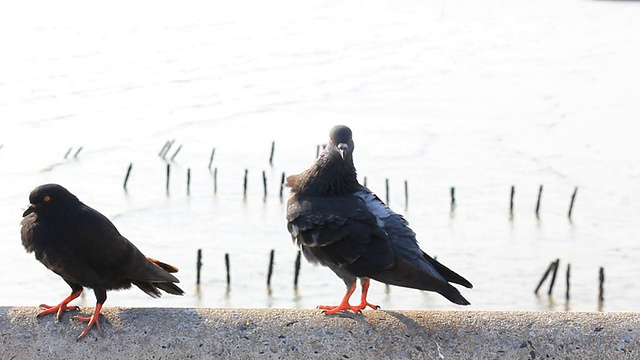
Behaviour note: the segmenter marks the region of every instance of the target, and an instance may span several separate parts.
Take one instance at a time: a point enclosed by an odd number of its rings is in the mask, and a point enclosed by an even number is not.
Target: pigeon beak
[[[349,146],[348,145],[344,143],[341,143],[337,145],[337,148],[343,160],[344,160],[349,150]]]
[[[23,216],[24,217],[36,211],[36,206],[32,204],[30,204],[30,206],[24,211]]]

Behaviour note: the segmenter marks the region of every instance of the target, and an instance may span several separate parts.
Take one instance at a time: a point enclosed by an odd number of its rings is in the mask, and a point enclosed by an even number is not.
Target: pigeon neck
[[[355,192],[359,186],[356,171],[351,156],[344,160],[337,152],[324,152],[317,160],[312,167],[306,170],[303,174],[299,187],[298,192],[308,195],[342,195]]]

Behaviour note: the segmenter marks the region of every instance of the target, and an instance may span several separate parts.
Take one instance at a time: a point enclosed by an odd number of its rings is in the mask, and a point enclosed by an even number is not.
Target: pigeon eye
[[[46,202],[50,201],[51,197],[50,199],[50,196],[46,195],[48,196],[46,196],[42,199]]]

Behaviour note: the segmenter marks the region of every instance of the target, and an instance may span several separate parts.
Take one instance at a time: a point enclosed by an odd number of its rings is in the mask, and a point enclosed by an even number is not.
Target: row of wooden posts
[[[571,196],[569,208],[567,216],[571,219],[578,188],[576,186]],[[537,198],[535,212],[536,216],[539,217],[543,189],[543,185],[540,185]],[[166,155],[173,143],[173,141],[167,141],[159,154],[159,156],[166,160]],[[408,181],[404,180],[404,187],[405,209],[408,209],[409,199],[409,190]],[[510,214],[513,215],[514,208],[515,186],[511,186],[510,197]],[[171,168],[171,164],[167,162],[166,173],[166,192],[169,193],[169,189]],[[455,209],[456,203],[455,187],[450,187],[451,210]],[[248,185],[248,168],[244,170],[243,195],[246,196]],[[387,205],[390,201],[389,192],[389,179],[385,178],[385,201]],[[263,169],[262,174],[264,196],[265,200],[267,196],[267,178],[266,173]],[[133,164],[130,163],[126,173],[123,186],[126,192],[128,180],[129,179]],[[217,166],[212,171],[213,178],[214,194],[217,194]],[[284,185],[286,177],[284,171],[281,176],[279,195],[282,200]],[[187,168],[187,195],[191,194],[190,193],[191,168]],[[213,148],[208,165],[210,172],[215,153],[215,148]],[[272,165],[275,146],[275,142],[272,143],[271,151],[269,161]],[[180,150],[182,146],[180,145],[171,158],[171,162]],[[367,187],[367,177],[363,177],[363,185]],[[319,155],[320,145],[318,145],[317,151]]]
[[[301,251],[298,251],[294,264],[294,288],[297,289],[298,285],[299,275],[301,263]],[[270,287],[271,285],[271,280],[273,271],[275,256],[275,250],[271,250],[270,252],[266,283]],[[203,264],[202,261],[202,249],[198,249],[197,253],[196,270],[197,268],[196,277],[196,284],[200,285],[201,281],[201,269]],[[226,283],[229,287],[231,283],[230,266],[230,257],[228,253],[225,253],[224,257],[225,261],[226,275]]]
[[[169,193],[170,178],[171,170],[171,164],[182,148],[180,144],[171,157],[166,157],[176,140],[167,140],[158,155],[167,162],[166,169],[166,192]],[[212,173],[213,179],[213,192],[217,195],[217,168],[211,169],[213,162],[216,148],[214,147],[211,152],[208,165],[208,170]],[[571,197],[567,216],[571,219],[578,188],[576,186]],[[540,208],[543,189],[543,185],[540,185],[537,198],[535,212],[536,216],[539,217]],[[408,181],[404,180],[404,186],[405,210],[408,210],[409,198],[409,194]],[[127,169],[123,185],[126,192],[128,183],[134,163],[130,163]],[[510,214],[513,216],[515,191],[515,186],[511,186],[510,199]],[[243,186],[243,195],[246,196],[248,185],[248,169],[245,168]],[[451,209],[453,210],[456,206],[455,187],[450,188]],[[385,201],[387,205],[390,201],[389,192],[389,179],[385,178]],[[279,195],[283,199],[284,185],[286,177],[284,171],[281,176]],[[266,172],[262,171],[264,197],[266,200],[267,194],[267,179]],[[187,195],[190,195],[191,169],[187,168]],[[269,160],[270,165],[273,165],[273,160],[275,149],[275,142],[272,142]],[[320,151],[325,145],[317,145],[317,150],[316,157],[319,156]],[[76,158],[83,148],[81,145],[76,151],[73,157]],[[64,157],[66,160],[74,148],[73,147],[70,147]],[[363,185],[367,186],[367,177],[365,176],[363,180]]]
[[[547,294],[552,295],[553,288],[555,284],[557,274],[559,269],[560,259],[555,259],[557,260],[551,262],[549,266],[544,273],[536,288],[533,292],[537,295],[542,285],[547,278],[551,275],[551,277]],[[604,268],[600,266],[599,270],[598,283],[599,293],[598,298],[599,302],[604,302],[604,280],[605,282]],[[570,285],[571,265],[569,262],[566,269],[566,286],[565,299],[570,301]]]

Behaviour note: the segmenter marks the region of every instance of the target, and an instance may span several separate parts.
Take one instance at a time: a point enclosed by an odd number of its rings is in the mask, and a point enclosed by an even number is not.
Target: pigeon
[[[347,290],[340,304],[336,306],[317,306],[327,314],[333,314],[344,311],[360,312],[367,307],[375,309],[380,307],[367,301],[367,294],[371,279],[392,285],[436,292],[456,304],[465,305],[470,304],[450,282],[472,289],[471,283],[430,256],[420,249],[415,234],[404,217],[394,212],[372,192],[358,182],[353,159],[354,144],[351,128],[339,124],[330,130],[330,141],[311,166],[301,173],[287,177],[287,184],[291,189],[287,204],[287,226],[294,243],[298,245],[308,262],[328,267],[345,282]],[[360,279],[362,292],[360,305],[350,305],[349,300],[356,289],[356,279]]]
[[[92,327],[96,325],[98,332],[103,335],[100,319],[100,311],[107,297],[107,290],[129,289],[133,284],[152,297],[156,298],[161,296],[159,289],[174,295],[183,295],[184,291],[175,285],[179,280],[171,274],[179,271],[176,267],[145,256],[128,240],[120,234],[112,222],[99,212],[83,203],[65,188],[57,184],[45,184],[35,188],[29,195],[30,205],[23,214],[21,225],[21,241],[28,253],[34,252],[36,258],[50,270],[62,277],[72,290],[70,295],[57,305],[52,306],[41,304],[42,311],[38,312],[38,317],[48,314],[55,313],[58,320],[65,311],[80,310],[77,306],[67,305],[82,293],[84,287],[93,289],[97,301],[95,309],[91,317],[79,316],[75,319],[88,323],[83,332],[78,336],[78,340],[86,336]]]

